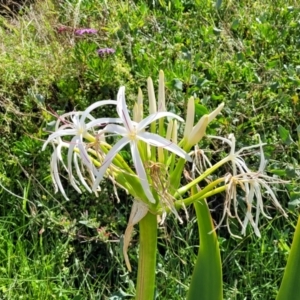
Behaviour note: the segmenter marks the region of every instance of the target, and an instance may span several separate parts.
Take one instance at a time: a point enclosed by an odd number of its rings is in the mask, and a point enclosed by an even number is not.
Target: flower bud
[[[195,109],[194,98],[192,97],[190,97],[188,101],[187,109],[187,113],[185,125],[184,138],[188,139],[188,137],[191,133],[193,128],[194,122]]]
[[[165,90],[164,77],[164,73],[161,69],[159,73],[159,85],[158,102],[158,111],[166,111],[165,104]]]
[[[209,118],[208,115],[204,115],[192,129],[192,130],[188,137],[188,144],[191,148],[194,145],[198,144],[199,142],[205,134],[207,126],[209,122]]]
[[[149,77],[147,80],[147,86],[149,102],[149,113],[152,114],[156,113],[157,111],[155,95],[153,84],[153,82],[151,78]]]
[[[187,115],[186,126],[184,136],[186,138],[188,146],[191,147],[194,145],[198,144],[205,134],[208,124],[218,115],[224,106],[224,103],[220,104],[214,111],[207,115],[207,114],[202,116],[202,117],[194,127],[191,125],[194,120],[192,113],[194,112],[194,103],[192,106],[192,98],[190,98],[188,104],[188,111]]]

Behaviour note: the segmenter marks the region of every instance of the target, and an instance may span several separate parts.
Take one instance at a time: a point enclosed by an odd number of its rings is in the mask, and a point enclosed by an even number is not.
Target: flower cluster
[[[66,194],[60,180],[58,173],[58,164],[62,164],[68,174],[70,182],[79,193],[80,191],[72,172],[72,157],[74,163],[76,172],[81,183],[85,186],[87,190],[96,192],[104,175],[108,173],[107,170],[113,165],[113,161],[120,151],[125,145],[129,144],[136,173],[145,195],[150,203],[155,203],[156,201],[151,191],[144,162],[142,161],[139,147],[139,143],[144,141],[145,145],[159,147],[170,151],[186,160],[191,161],[191,159],[186,152],[173,142],[154,133],[146,132],[145,129],[152,123],[162,118],[166,117],[176,119],[183,122],[184,120],[175,114],[168,112],[158,112],[150,115],[139,122],[132,121],[129,115],[125,100],[125,87],[121,87],[118,92],[117,101],[111,100],[99,101],[90,106],[83,112],[74,112],[65,114],[60,117],[56,123],[55,132],[50,135],[44,144],[43,149],[51,142],[54,146],[54,150],[51,161],[51,172],[54,184],[62,193],[67,198]],[[104,118],[96,119],[90,113],[95,109],[104,105],[115,105],[120,118]],[[97,140],[96,135],[105,137],[106,134],[114,135],[118,135],[122,137],[110,150],[108,153],[104,154],[105,142]],[[91,183],[89,187],[78,165],[78,158],[80,158],[82,165],[88,169],[90,176],[89,180]],[[68,148],[67,161],[67,165],[63,162],[61,151],[63,147]],[[73,136],[68,142],[61,140],[62,136]],[[117,125],[120,122],[123,126]],[[98,163],[94,163],[98,158]],[[88,124],[85,120],[89,120]]]
[[[115,53],[115,49],[109,48],[101,48],[97,50],[98,55],[102,57],[106,55],[110,55]]]
[[[76,36],[77,35],[92,34],[97,34],[98,30],[97,29],[89,28],[84,28],[74,29],[73,27],[67,26],[61,26],[57,28],[58,33],[67,32],[74,32]]]
[[[188,102],[184,133],[182,137],[178,136],[178,124],[184,124],[184,120],[176,114],[166,111],[164,79],[164,75],[161,70],[159,77],[159,86],[158,99],[156,103],[153,81],[149,78],[147,83],[150,114],[144,118],[143,98],[140,90],[131,116],[126,104],[125,95],[125,87],[120,88],[117,95],[117,100],[106,100],[95,102],[82,112],[70,112],[59,117],[56,123],[54,132],[50,134],[43,147],[44,150],[48,144],[52,144],[54,149],[51,159],[51,174],[56,190],[60,190],[64,197],[68,199],[59,175],[61,168],[65,171],[72,186],[80,193],[80,183],[87,191],[97,193],[100,189],[100,183],[104,176],[113,181],[115,187],[123,188],[134,197],[135,203],[128,226],[127,234],[130,234],[133,225],[139,222],[148,211],[160,215],[164,218],[167,212],[172,212],[181,220],[176,210],[217,193],[226,192],[223,219],[227,216],[227,225],[230,232],[228,220],[232,217],[236,218],[241,225],[243,235],[248,224],[251,224],[257,236],[260,236],[258,223],[260,214],[268,217],[264,211],[262,190],[266,191],[266,196],[270,197],[274,205],[286,216],[269,185],[280,181],[263,174],[266,163],[262,149],[263,145],[261,141],[256,145],[235,150],[235,139],[232,134],[227,138],[211,136],[207,138],[216,138],[227,144],[230,148],[230,154],[215,164],[213,166],[199,145],[205,134],[208,124],[214,120],[224,107],[224,103],[220,104],[212,113],[205,115],[194,125],[195,109],[195,101],[192,96]],[[261,160],[259,170],[255,172],[248,168],[241,154],[258,147]],[[119,118],[104,117],[99,119],[95,115],[96,109],[102,106],[108,106],[115,108]],[[227,163],[231,164],[232,172],[211,182],[208,176]],[[237,199],[240,192],[244,193],[245,215],[243,222],[238,213],[240,205]],[[128,144],[132,159],[132,167],[124,160],[120,152]],[[205,188],[198,188],[198,193],[185,199],[181,199],[203,180],[207,181]],[[113,49],[106,48],[99,52],[103,54],[113,53]],[[114,138],[115,142],[112,146],[106,142],[106,137]],[[125,236],[124,250],[128,247],[129,237]],[[188,172],[186,166],[187,161],[192,167],[192,171]],[[63,149],[67,150],[66,161],[63,157]],[[184,176],[189,183],[182,186]]]
[[[98,30],[90,28],[82,28],[84,29],[79,29],[75,30],[75,34],[78,35],[91,34],[95,34],[99,31]]]

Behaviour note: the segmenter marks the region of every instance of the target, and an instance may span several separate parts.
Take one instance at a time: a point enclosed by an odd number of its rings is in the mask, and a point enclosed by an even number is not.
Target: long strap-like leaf
[[[290,252],[285,270],[282,282],[276,300],[300,300],[300,215],[299,215],[297,224]]]
[[[196,211],[200,241],[200,245],[197,259],[193,274],[187,298],[187,300],[223,300],[222,271],[222,269],[219,245],[212,221],[209,208],[205,199],[193,203]]]

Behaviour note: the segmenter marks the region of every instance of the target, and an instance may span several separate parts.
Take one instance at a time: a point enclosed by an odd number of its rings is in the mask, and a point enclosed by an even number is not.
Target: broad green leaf
[[[290,135],[288,130],[282,126],[280,125],[279,124],[278,131],[279,129],[279,134],[282,140],[286,145],[290,145],[293,141]]]
[[[222,269],[222,268],[219,244],[210,213],[209,208],[205,199],[202,200],[194,203],[194,206],[196,211],[199,235],[200,245],[196,264],[194,269],[188,294],[187,300],[223,300]]]
[[[290,300],[288,299],[296,300],[300,300],[300,278],[299,274],[300,266],[300,216],[299,216],[291,248],[284,274],[283,278],[276,300]]]

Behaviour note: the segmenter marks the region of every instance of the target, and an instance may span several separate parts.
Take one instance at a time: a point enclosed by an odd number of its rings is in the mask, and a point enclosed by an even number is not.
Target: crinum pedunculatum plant
[[[105,100],[96,102],[81,112],[69,112],[59,117],[55,126],[55,130],[44,143],[43,150],[50,143],[54,149],[51,158],[51,174],[56,191],[59,191],[68,199],[59,176],[62,168],[67,174],[71,185],[81,194],[80,183],[88,192],[101,193],[99,183],[105,177],[113,182],[117,197],[117,189],[122,188],[134,198],[131,214],[125,234],[123,251],[127,268],[131,270],[127,254],[131,234],[134,225],[140,222],[140,249],[136,299],[153,299],[155,283],[155,264],[158,215],[162,223],[169,212],[174,213],[181,223],[180,215],[176,212],[192,204],[195,205],[200,232],[208,224],[206,233],[201,239],[203,244],[207,243],[206,253],[216,251],[216,271],[219,267],[219,253],[216,249],[217,241],[205,199],[219,193],[224,193],[224,207],[222,221],[225,220],[229,230],[230,218],[236,218],[241,226],[243,235],[248,224],[252,226],[256,235],[260,236],[258,223],[260,215],[268,217],[264,210],[263,192],[271,199],[275,207],[286,216],[269,184],[281,182],[263,173],[266,165],[262,143],[258,135],[258,144],[235,150],[236,142],[233,133],[227,137],[207,136],[207,138],[220,140],[228,145],[230,152],[226,157],[214,164],[210,162],[205,154],[205,149],[201,149],[199,144],[204,136],[208,125],[214,120],[224,107],[224,103],[220,104],[212,113],[205,115],[194,125],[195,111],[195,101],[193,97],[188,99],[186,121],[179,116],[166,110],[165,97],[164,73],[160,71],[159,80],[158,103],[156,101],[153,83],[150,77],[147,82],[149,115],[145,116],[142,93],[139,89],[137,100],[130,114],[125,101],[125,87],[120,88],[116,100]],[[96,108],[108,105],[115,106],[118,118],[107,117],[98,119],[94,112]],[[243,158],[254,149],[260,156],[260,165],[257,171],[250,170]],[[231,172],[213,180],[209,177],[227,163],[231,166]],[[133,165],[128,164],[120,153],[120,149],[129,144]],[[188,299],[194,299],[195,291],[197,272],[194,271]],[[209,273],[213,269],[212,265],[206,267],[201,258],[195,267]],[[220,270],[211,275],[214,282],[220,281]],[[242,193],[245,210],[241,208],[237,199]],[[115,143],[111,145],[105,139],[114,136]],[[221,291],[217,292],[216,299],[220,299]],[[201,280],[204,290],[206,280]],[[184,127],[184,131],[179,131],[179,127]],[[178,132],[184,132],[182,137]]]

